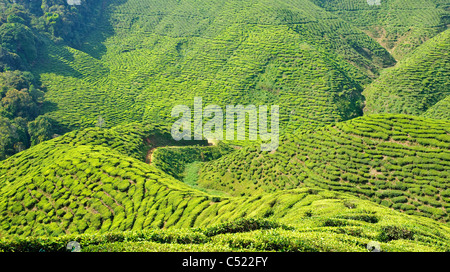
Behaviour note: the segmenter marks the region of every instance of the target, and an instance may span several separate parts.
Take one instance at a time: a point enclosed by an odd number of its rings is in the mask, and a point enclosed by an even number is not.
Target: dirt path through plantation
[[[150,136],[149,138],[145,138],[145,140],[146,144],[152,146],[147,152],[145,157],[145,161],[147,164],[151,164],[153,159],[153,154],[156,149],[161,147],[172,148],[181,148],[186,146],[181,146],[163,145],[165,144],[160,145],[156,139],[152,139]],[[208,140],[208,146],[216,146],[217,144],[217,142]]]
[[[146,155],[146,162],[147,164],[151,164],[153,157],[153,153],[156,148],[157,147],[153,148],[152,148],[149,150],[148,151]]]

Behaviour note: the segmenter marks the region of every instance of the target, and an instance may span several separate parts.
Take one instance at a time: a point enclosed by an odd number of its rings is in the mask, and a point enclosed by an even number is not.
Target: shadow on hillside
[[[78,49],[88,54],[94,58],[99,59],[106,53],[107,49],[104,43],[107,39],[115,34],[114,28],[111,24],[111,19],[106,10],[112,7],[121,5],[127,2],[129,0],[121,0],[109,1],[103,0],[100,14],[91,33],[87,35],[82,46]]]
[[[33,68],[33,72],[35,79],[39,84],[44,92],[47,93],[47,88],[42,85],[41,74],[46,73],[52,74],[64,77],[68,77],[82,79],[88,75],[96,77],[90,71],[84,74],[71,64],[76,60],[73,53],[65,42],[54,42],[49,38],[43,37],[40,44],[38,60]],[[129,0],[113,0],[115,1],[102,0],[101,7],[97,20],[93,20],[93,26],[90,32],[85,35],[83,45],[79,46],[71,46],[75,49],[85,53],[94,58],[99,59],[105,54],[107,49],[104,43],[109,37],[115,34],[113,27],[110,22],[110,18],[107,10],[113,6],[122,5]],[[42,114],[53,112],[61,110],[56,102],[44,101],[40,107]],[[71,130],[61,124],[57,124],[57,130],[60,135]]]
[[[62,135],[71,131],[68,128],[56,120],[52,118],[51,121],[53,129],[54,132],[56,136]],[[58,104],[55,103],[50,101],[44,101],[40,107],[41,112],[42,110],[42,114],[44,114],[57,111],[60,109],[58,105]]]

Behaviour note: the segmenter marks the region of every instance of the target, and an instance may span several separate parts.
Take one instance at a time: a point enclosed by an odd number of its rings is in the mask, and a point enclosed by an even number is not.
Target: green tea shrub
[[[413,240],[414,234],[414,232],[402,226],[397,226],[393,225],[391,226],[386,226],[382,227],[380,232],[378,236],[379,241],[386,242],[394,240],[404,239],[407,240]]]

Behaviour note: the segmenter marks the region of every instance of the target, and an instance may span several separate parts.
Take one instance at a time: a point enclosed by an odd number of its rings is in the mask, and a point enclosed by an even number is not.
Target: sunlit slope
[[[420,115],[428,109],[450,94],[450,60],[449,56],[450,42],[450,29],[428,41],[409,54],[405,59],[398,63],[395,67],[384,70],[379,78],[377,79],[365,89],[363,93],[366,99],[366,106],[364,111],[368,113],[399,113],[415,115]]]
[[[362,83],[368,82],[379,73],[380,68],[392,65],[394,61],[388,52],[363,32],[306,0],[290,1],[286,0],[268,1],[194,1],[131,0],[127,1],[112,1],[103,14],[102,22],[87,40],[84,46],[79,50],[49,44],[41,56],[42,63],[34,69],[48,91],[46,97],[49,102],[45,107],[48,115],[70,129],[94,124],[100,114],[109,126],[131,121],[167,122],[171,107],[177,104],[192,105],[194,96],[202,96],[205,104],[215,103],[221,106],[229,104],[279,104],[282,112],[281,121],[290,131],[301,126],[313,126],[351,118],[362,114]]]
[[[355,251],[364,252],[371,251],[369,244],[378,244],[381,251],[386,252],[399,251],[403,252],[414,251],[449,251],[449,229],[447,225],[429,219],[406,215],[356,199],[343,198],[339,195],[320,190],[294,190],[289,193],[289,198],[272,195],[269,204],[277,212],[282,212],[282,217],[286,217],[286,220],[247,217],[241,214],[230,222],[207,224],[199,228],[171,228],[167,229],[151,228],[129,231],[114,231],[63,235],[56,237],[17,236],[13,239],[4,238],[0,240],[0,251],[11,252],[36,252],[40,251],[51,252],[59,251],[64,252],[69,241],[79,241],[82,252],[122,252],[207,251],[211,252],[258,251],[303,252],[350,252]],[[264,200],[252,199],[250,206],[264,205],[267,200],[263,195]],[[287,208],[295,212],[294,218],[284,212]],[[219,214],[224,210],[213,211],[209,216],[215,218],[214,213]]]
[[[381,242],[386,250],[448,250],[449,230],[447,226],[430,219],[403,214],[355,197],[325,190],[304,188],[270,193],[255,193],[250,197],[225,197],[213,196],[190,187],[157,169],[136,159],[126,156],[118,151],[126,146],[139,146],[131,138],[122,139],[120,134],[127,130],[137,130],[129,127],[112,130],[87,130],[73,133],[35,146],[4,161],[0,169],[0,234],[4,238],[0,243],[1,250],[63,250],[65,239],[84,241],[83,247],[91,245],[90,250],[102,250],[101,244],[114,250],[136,248],[143,250],[162,248],[173,251],[192,248],[182,245],[194,243],[194,248],[224,250],[364,251],[368,242],[374,240]],[[10,235],[21,236],[60,236],[66,234],[73,235],[56,239],[41,237],[42,238],[9,239]],[[132,242],[138,239],[148,244],[108,244],[114,241],[122,242],[125,236]],[[83,139],[103,139],[95,141],[98,145],[83,143]],[[252,218],[264,218],[271,221],[251,221]],[[318,236],[327,237],[320,243],[316,242]],[[135,231],[139,232],[117,234],[118,231]],[[170,232],[159,232],[160,228],[173,230]],[[279,237],[267,244],[269,237]],[[224,222],[236,222],[228,224],[213,226]],[[116,148],[101,146],[106,143]],[[85,236],[73,236],[84,232]],[[168,247],[170,240],[174,245]]]
[[[3,161],[0,166],[0,192],[2,229],[14,234],[56,235],[63,232],[80,233],[90,230],[127,229],[135,224],[142,227],[145,217],[142,212],[151,208],[156,202],[147,203],[143,198],[144,192],[151,191],[155,193],[161,190],[160,201],[168,201],[169,195],[162,189],[177,188],[182,190],[177,193],[183,199],[185,190],[192,191],[192,189],[144,162],[147,151],[159,145],[172,144],[173,140],[163,127],[139,124],[129,124],[111,129],[90,128],[69,133],[50,141],[45,142]],[[204,195],[199,191],[193,194],[194,198]],[[153,216],[144,224],[155,223]],[[155,212],[162,203],[158,202],[154,207]],[[161,210],[161,216],[166,213]],[[18,217],[13,216],[17,213]]]
[[[18,235],[29,236],[40,235],[51,236],[82,233],[91,233],[81,245],[98,244],[99,248],[90,250],[105,250],[103,246],[115,248],[127,248],[127,243],[112,245],[108,242],[123,241],[120,237],[131,237],[128,241],[132,242],[139,237],[140,242],[133,246],[143,250],[152,250],[148,244],[141,245],[143,241],[160,242],[152,245],[170,250],[166,243],[173,241],[172,251],[181,250],[184,244],[198,244],[198,248],[228,250],[356,251],[364,251],[368,242],[372,240],[383,242],[384,250],[447,250],[449,235],[448,227],[429,219],[405,215],[374,204],[341,194],[320,190],[303,189],[256,195],[252,197],[223,198],[215,197],[193,190],[149,166],[132,159],[120,157],[120,162],[112,150],[99,147],[79,146],[66,151],[72,155],[61,155],[62,150],[51,154],[58,162],[43,161],[39,168],[32,163],[27,165],[29,171],[43,172],[40,177],[30,178],[30,173],[23,170],[23,164],[16,157],[17,168],[23,175],[16,173],[14,178],[8,173],[9,181],[4,181],[1,192],[1,209],[2,235]],[[188,229],[177,232],[176,228],[208,226],[221,222],[232,222],[239,219],[256,217],[270,219],[280,223],[260,227],[256,224],[237,226],[234,231],[232,225],[192,232]],[[42,248],[51,251],[51,239],[42,237],[36,240],[27,238],[27,242],[15,243],[21,239],[3,240],[0,247],[5,250],[4,244],[24,248],[30,243],[37,243],[30,250]],[[161,228],[172,228],[173,232],[156,232]],[[64,236],[54,241],[64,247]],[[114,234],[115,231],[143,231],[145,232],[124,233]],[[84,239],[73,235],[66,238],[70,240]],[[284,230],[280,224],[289,224],[290,230]],[[96,166],[99,160],[103,163],[101,167]],[[324,238],[319,244],[316,237]],[[69,170],[64,166],[73,163]],[[267,244],[271,238],[279,237]],[[64,172],[65,176],[60,176],[59,172]]]
[[[273,154],[261,152],[258,146],[243,149],[214,161],[205,163],[200,170],[198,184],[203,187],[226,191],[234,195],[252,195],[256,192],[271,192],[282,189],[297,188],[303,186],[313,186],[331,190],[349,193],[407,213],[431,217],[443,221],[449,221],[450,203],[450,122],[401,115],[370,115],[319,129],[286,136],[281,139],[279,148]]]
[[[363,30],[385,47],[395,58],[399,60],[427,40],[433,37],[439,33],[446,30],[450,21],[450,3],[445,0],[313,0],[313,2]]]

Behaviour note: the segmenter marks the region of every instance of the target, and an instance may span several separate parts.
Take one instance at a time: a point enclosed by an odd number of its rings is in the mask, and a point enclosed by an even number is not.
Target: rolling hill
[[[120,134],[108,130],[95,132],[88,130],[42,143],[4,161],[0,170],[2,181],[0,192],[0,202],[1,234],[0,249],[4,251],[64,251],[68,240],[80,241],[83,249],[89,251],[122,250],[211,250],[234,251],[270,250],[285,251],[365,251],[369,241],[379,241],[384,251],[437,251],[448,250],[449,229],[446,225],[427,218],[408,215],[346,194],[319,189],[305,188],[258,194],[247,197],[235,197],[213,196],[192,188],[157,169],[153,166],[125,155],[114,148],[91,144],[78,143],[72,139],[86,139],[87,135],[111,135],[106,143],[116,144],[118,149],[129,141],[120,139]],[[163,135],[157,130],[152,130],[154,135]],[[124,132],[131,128],[118,128]]]
[[[232,195],[251,195],[257,192],[271,192],[305,186],[349,193],[407,213],[430,217],[443,221],[448,221],[450,209],[449,164],[449,142],[450,122],[402,115],[370,115],[318,129],[285,136],[280,142],[280,147],[273,153],[261,152],[257,145],[244,148],[213,161],[205,163],[199,170],[198,185],[202,187],[225,191]]]
[[[380,244],[382,251],[450,251],[450,212],[449,33],[450,4],[444,0],[200,0],[82,0],[80,5],[70,5],[64,0],[0,0],[0,159],[0,197],[0,252],[65,251],[68,241],[79,241],[83,251],[367,251],[371,241]],[[279,148],[270,152],[260,151],[260,141],[239,140],[213,141],[175,141],[171,134],[171,109],[176,105],[193,105],[194,97],[202,97],[204,105],[279,105],[281,134]]]
[[[179,104],[192,105],[194,96],[202,96],[205,104],[214,103],[220,106],[231,104],[280,104],[282,110],[280,119],[287,131],[295,127],[310,127],[347,119],[362,115],[362,84],[370,82],[383,67],[392,66],[395,62],[386,50],[362,31],[307,0],[247,1],[230,1],[208,0],[198,5],[196,1],[153,1],[130,0],[126,1],[112,1],[107,5],[97,26],[79,49],[47,43],[40,52],[39,64],[33,70],[46,90],[46,104],[43,109],[47,116],[58,122],[69,130],[94,125],[99,115],[103,117],[109,127],[132,121],[170,122],[170,107]]]
[[[313,2],[343,19],[358,27],[373,38],[389,51],[395,59],[400,60],[427,40],[446,30],[450,22],[450,5],[448,1],[444,0],[336,0],[313,0]]]
[[[366,87],[363,93],[366,99],[366,104],[364,111],[368,113],[399,113],[415,115],[421,115],[441,100],[446,98],[450,93],[450,86],[448,80],[450,76],[450,60],[449,56],[450,40],[450,29],[429,40],[412,52],[394,67],[384,70],[380,76],[373,83]]]
[[[448,110],[450,107],[450,96],[447,96],[447,97],[441,100],[437,103],[431,107],[424,113],[423,112],[422,116],[432,118],[439,119],[443,119],[450,120],[450,111]]]

